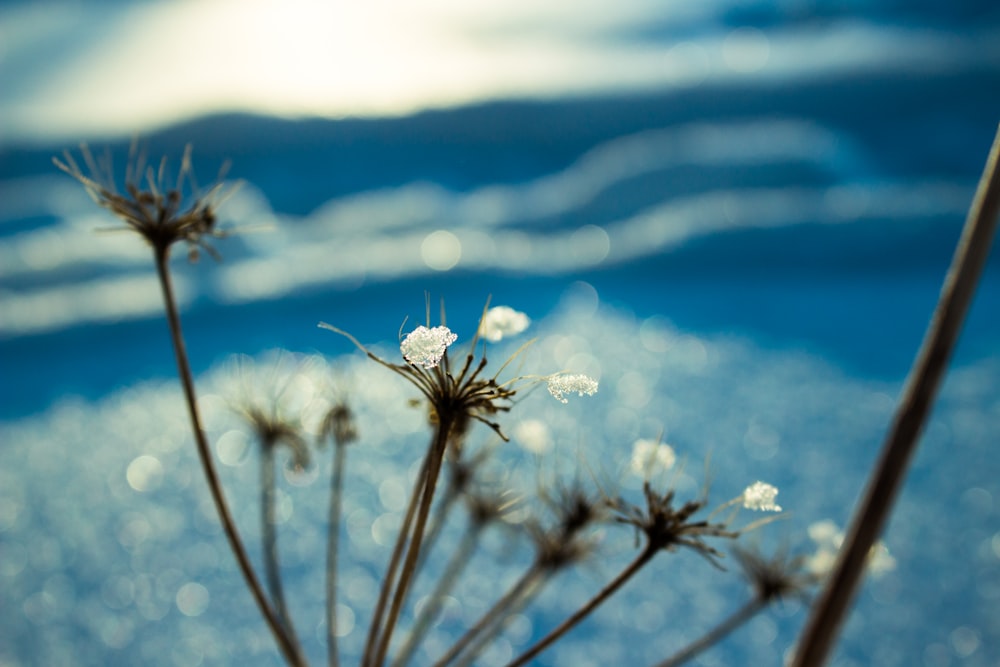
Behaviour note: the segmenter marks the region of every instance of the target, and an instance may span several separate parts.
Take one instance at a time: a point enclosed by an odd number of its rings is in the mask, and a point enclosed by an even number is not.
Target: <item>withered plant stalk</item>
[[[977,284],[987,259],[1000,212],[1000,128],[998,128],[981,178],[934,313],[912,369],[879,459],[872,473],[864,496],[855,514],[835,566],[808,621],[793,662],[793,667],[819,667],[825,663],[862,576],[869,552],[887,521],[943,377]]]
[[[249,589],[277,643],[282,654],[289,665],[299,667],[307,664],[299,646],[286,631],[267,599],[254,571],[226,501],[203,427],[197,404],[196,392],[188,358],[168,265],[169,257],[169,246],[154,246],[154,259],[161,288],[179,374],[198,453],[210,492],[217,510],[225,534]]]

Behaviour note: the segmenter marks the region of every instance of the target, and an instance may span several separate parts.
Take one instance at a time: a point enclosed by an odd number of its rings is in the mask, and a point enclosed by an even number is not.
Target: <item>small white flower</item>
[[[662,471],[670,470],[676,462],[676,453],[670,445],[655,440],[639,439],[633,444],[633,448],[630,467],[635,474],[650,477]]]
[[[771,511],[780,512],[782,508],[775,503],[775,499],[778,493],[778,489],[771,485],[760,481],[759,480],[745,489],[742,495],[743,503],[743,507],[749,509],[759,511]]]
[[[438,366],[448,347],[457,340],[457,335],[445,326],[430,328],[420,326],[405,337],[400,346],[403,357],[411,364],[429,369]]]
[[[567,375],[555,375],[548,378],[547,383],[548,390],[552,396],[564,404],[569,402],[563,395],[566,394],[576,392],[581,396],[585,395],[592,395],[596,393],[598,389],[598,382],[595,380],[583,374],[569,374]]]
[[[521,333],[530,325],[530,319],[522,312],[517,311],[507,306],[498,306],[489,309],[484,315],[479,332],[482,337],[491,342],[498,342],[504,338]]]

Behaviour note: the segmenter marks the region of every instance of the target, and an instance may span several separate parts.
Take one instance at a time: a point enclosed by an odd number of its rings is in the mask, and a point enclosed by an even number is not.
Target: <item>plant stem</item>
[[[162,292],[177,365],[199,456],[208,486],[230,547],[235,556],[246,583],[286,662],[295,667],[304,666],[306,662],[297,644],[288,636],[267,600],[263,590],[253,570],[248,556],[227,504],[202,425],[198,409],[194,384],[184,341],[168,265],[169,248],[154,247],[154,257]]]
[[[282,583],[277,535],[276,490],[274,450],[274,443],[264,445],[261,455],[261,492],[262,546],[267,584],[276,613],[287,634],[298,644],[298,640],[288,610]]]
[[[554,573],[553,569],[548,569],[549,579],[540,576],[528,586],[522,594],[510,601],[502,612],[495,615],[492,620],[472,642],[455,663],[455,667],[470,667],[490,641],[494,641],[503,631],[507,623],[511,621],[514,615],[518,613],[530,604],[541,592],[545,583],[550,580]]]
[[[435,431],[421,465],[408,504],[407,511],[397,537],[386,573],[383,577],[380,593],[372,618],[361,664],[366,667],[372,667],[378,640],[381,634],[383,620],[390,593],[394,587],[397,569],[410,536],[413,521],[423,489],[429,466],[437,439],[437,431]]]
[[[346,458],[346,443],[334,442],[334,460],[331,478],[331,491],[329,509],[326,575],[328,661],[329,667],[339,667],[339,655],[336,631],[337,618],[336,611],[336,599],[341,507],[343,488],[343,474]]]
[[[427,522],[444,456],[451,427],[451,422],[439,413],[439,421],[436,428],[436,437],[429,454],[426,473],[423,477],[423,489],[412,535],[407,548],[407,553],[394,594],[392,603],[373,666],[378,667],[382,665],[385,659],[396,623],[414,575]]]
[[[747,622],[768,605],[767,601],[759,596],[756,596],[706,634],[666,660],[656,665],[656,667],[676,667],[688,661],[717,643],[738,627]]]
[[[890,430],[862,501],[856,512],[837,562],[808,621],[793,662],[793,667],[818,667],[824,664],[860,581],[870,549],[886,523],[939,386],[988,255],[1000,208],[1000,129],[998,129],[935,311],[913,366]]]
[[[507,609],[539,582],[544,571],[540,564],[536,563],[531,566],[511,588],[454,644],[444,656],[434,663],[433,667],[444,667],[451,662],[474,640],[507,611]]]
[[[590,600],[542,639],[505,667],[518,667],[525,664],[563,636],[567,632],[586,617],[597,607],[612,595],[646,564],[652,559],[658,549],[648,546],[643,551],[598,593]]]
[[[429,628],[440,612],[444,599],[452,589],[471,559],[472,553],[478,545],[478,540],[485,523],[471,520],[459,543],[448,562],[443,569],[442,574],[415,622],[398,654],[392,663],[392,667],[403,667],[410,659]]]

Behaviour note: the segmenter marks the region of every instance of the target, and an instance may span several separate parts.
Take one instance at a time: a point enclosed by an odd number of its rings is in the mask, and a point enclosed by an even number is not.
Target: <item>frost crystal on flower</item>
[[[482,337],[491,342],[498,342],[506,336],[512,336],[522,332],[530,325],[530,319],[522,312],[517,311],[507,306],[498,306],[488,310],[483,317],[479,332]]]
[[[548,378],[547,383],[548,390],[552,396],[564,404],[569,402],[563,395],[576,392],[581,396],[585,395],[592,395],[596,393],[598,389],[598,382],[595,380],[583,374],[574,374],[572,375],[555,375]]]
[[[760,511],[781,511],[781,507],[775,503],[775,499],[778,493],[778,489],[770,484],[758,481],[746,488],[742,495],[743,501],[743,506],[748,509]]]
[[[670,445],[655,440],[639,439],[634,442],[631,460],[631,470],[636,474],[650,476],[671,469],[676,461],[676,453]]]
[[[457,335],[445,326],[430,328],[420,326],[405,337],[400,346],[403,357],[411,364],[429,369],[438,366],[448,346],[457,340]]]

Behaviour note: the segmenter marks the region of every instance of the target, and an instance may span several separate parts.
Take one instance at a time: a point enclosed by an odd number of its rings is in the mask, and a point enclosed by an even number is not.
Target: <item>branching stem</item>
[[[230,511],[214,464],[198,410],[195,388],[183,336],[168,265],[169,247],[154,247],[154,257],[162,292],[177,365],[199,456],[209,489],[218,513],[225,534],[249,589],[283,656],[288,664],[297,667],[307,665],[300,648],[285,631],[270,605],[256,576]]]

